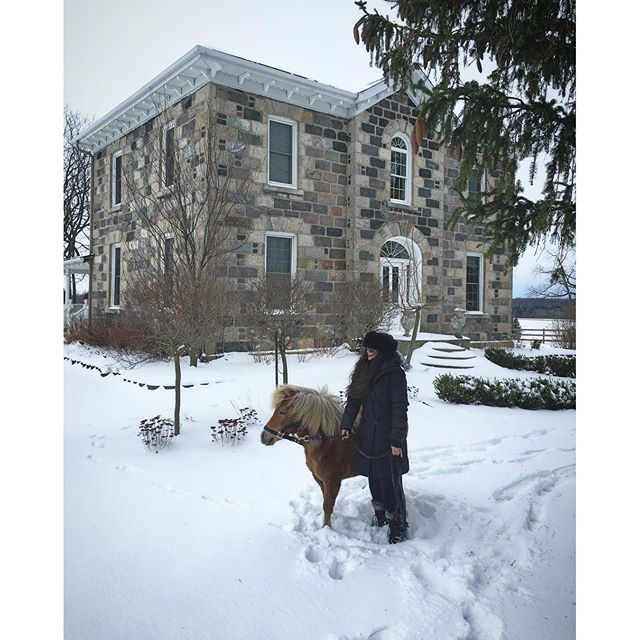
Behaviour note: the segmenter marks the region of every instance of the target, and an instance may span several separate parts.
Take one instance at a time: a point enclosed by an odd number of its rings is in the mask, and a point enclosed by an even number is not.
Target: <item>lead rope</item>
[[[375,456],[371,456],[365,453],[356,445],[355,440],[352,440],[354,448],[355,448],[358,453],[367,459],[371,460],[375,460],[380,459],[390,454],[391,456],[390,451],[386,451],[379,455]]]
[[[396,506],[394,516],[400,517],[406,526],[406,503],[404,493],[402,489],[402,478],[399,467],[400,463],[399,456],[395,456],[391,455],[391,473],[392,483],[396,500]],[[397,463],[393,458],[398,458]]]

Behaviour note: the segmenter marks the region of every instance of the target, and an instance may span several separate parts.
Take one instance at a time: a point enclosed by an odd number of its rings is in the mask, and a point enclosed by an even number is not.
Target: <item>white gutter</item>
[[[143,124],[167,108],[188,96],[207,83],[211,82],[343,118],[351,118],[360,113],[376,102],[392,94],[395,90],[381,80],[362,92],[355,93],[317,82],[295,74],[247,60],[221,51],[197,45],[127,99],[93,124],[77,138],[77,144],[82,149],[94,153]]]

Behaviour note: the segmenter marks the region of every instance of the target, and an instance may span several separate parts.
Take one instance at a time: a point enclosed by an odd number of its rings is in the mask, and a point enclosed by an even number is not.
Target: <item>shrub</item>
[[[213,443],[222,445],[229,444],[234,445],[244,440],[248,432],[248,428],[257,424],[257,412],[249,407],[239,409],[240,416],[236,418],[227,418],[219,419],[217,425],[210,426]]]
[[[519,341],[521,337],[522,331],[518,318],[514,317],[512,323],[512,339],[515,341]]]
[[[160,449],[170,446],[175,436],[173,420],[166,418],[162,419],[159,415],[149,419],[145,419],[140,422],[140,429],[138,435],[142,440],[144,446],[150,451],[158,453]]]
[[[486,348],[484,352],[487,359],[500,366],[515,370],[534,371],[540,373],[564,377],[576,377],[576,360],[575,356],[569,355],[543,355],[532,357],[528,357],[514,354],[504,349],[496,348]]]
[[[65,337],[66,342],[77,341],[93,346],[116,349],[122,351],[148,353],[155,356],[163,355],[150,349],[147,326],[141,320],[130,315],[120,317],[110,318],[94,318],[91,323],[87,323],[75,328],[73,334],[67,333]]]
[[[555,319],[552,323],[552,328],[557,332],[554,341],[555,346],[568,349],[576,349],[576,324],[575,320],[567,319]]]
[[[521,379],[494,380],[466,375],[454,376],[450,374],[443,374],[436,377],[434,384],[436,393],[441,400],[462,404],[476,404],[503,407],[518,407],[526,409],[547,409],[552,410],[575,409],[576,403],[576,384],[569,381],[553,381],[546,379],[520,380]]]

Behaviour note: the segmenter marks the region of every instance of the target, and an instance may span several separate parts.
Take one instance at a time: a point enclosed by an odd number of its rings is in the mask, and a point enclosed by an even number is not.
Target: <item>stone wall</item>
[[[109,251],[113,242],[122,242],[123,277],[132,267],[132,256],[143,237],[135,209],[123,188],[123,205],[110,207],[111,153],[123,149],[123,173],[137,172],[149,160],[149,149],[160,136],[163,122],[173,118],[176,124],[176,145],[194,146],[193,157],[197,164],[202,136],[215,135],[221,145],[228,139],[245,145],[242,164],[222,169],[241,173],[249,166],[255,170],[253,186],[237,205],[230,220],[237,248],[220,272],[241,298],[265,271],[266,232],[283,232],[297,235],[297,273],[312,285],[315,313],[298,329],[297,346],[312,346],[332,324],[330,298],[346,279],[372,280],[380,274],[380,249],[387,239],[400,235],[413,239],[423,255],[422,284],[428,305],[423,315],[422,331],[452,333],[449,323],[452,310],[465,304],[465,253],[481,251],[482,229],[458,225],[450,231],[444,225],[458,201],[452,187],[458,168],[456,161],[431,137],[425,138],[413,163],[410,206],[390,204],[390,142],[398,130],[410,136],[415,124],[416,110],[404,93],[380,101],[350,121],[211,83],[167,111],[96,154],[94,165],[94,193],[92,226],[94,261],[92,304],[94,315],[109,313]],[[499,255],[485,266],[485,314],[470,317],[463,332],[475,339],[488,339],[510,333],[511,274],[504,266],[504,257]],[[295,188],[269,186],[267,176],[268,115],[284,117],[298,122],[298,180]],[[227,337],[227,349],[251,348],[248,317],[237,315]],[[207,104],[214,106],[215,123],[206,121]]]

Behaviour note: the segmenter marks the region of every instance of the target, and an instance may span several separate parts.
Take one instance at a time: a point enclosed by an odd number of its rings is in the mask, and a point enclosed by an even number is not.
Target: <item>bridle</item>
[[[325,440],[333,440],[339,438],[339,435],[328,436],[324,435],[308,435],[300,436],[295,433],[287,433],[287,431],[301,429],[301,424],[299,420],[285,427],[283,431],[276,431],[267,426],[263,426],[263,430],[277,438],[279,440],[286,439],[302,446],[311,442]]]

